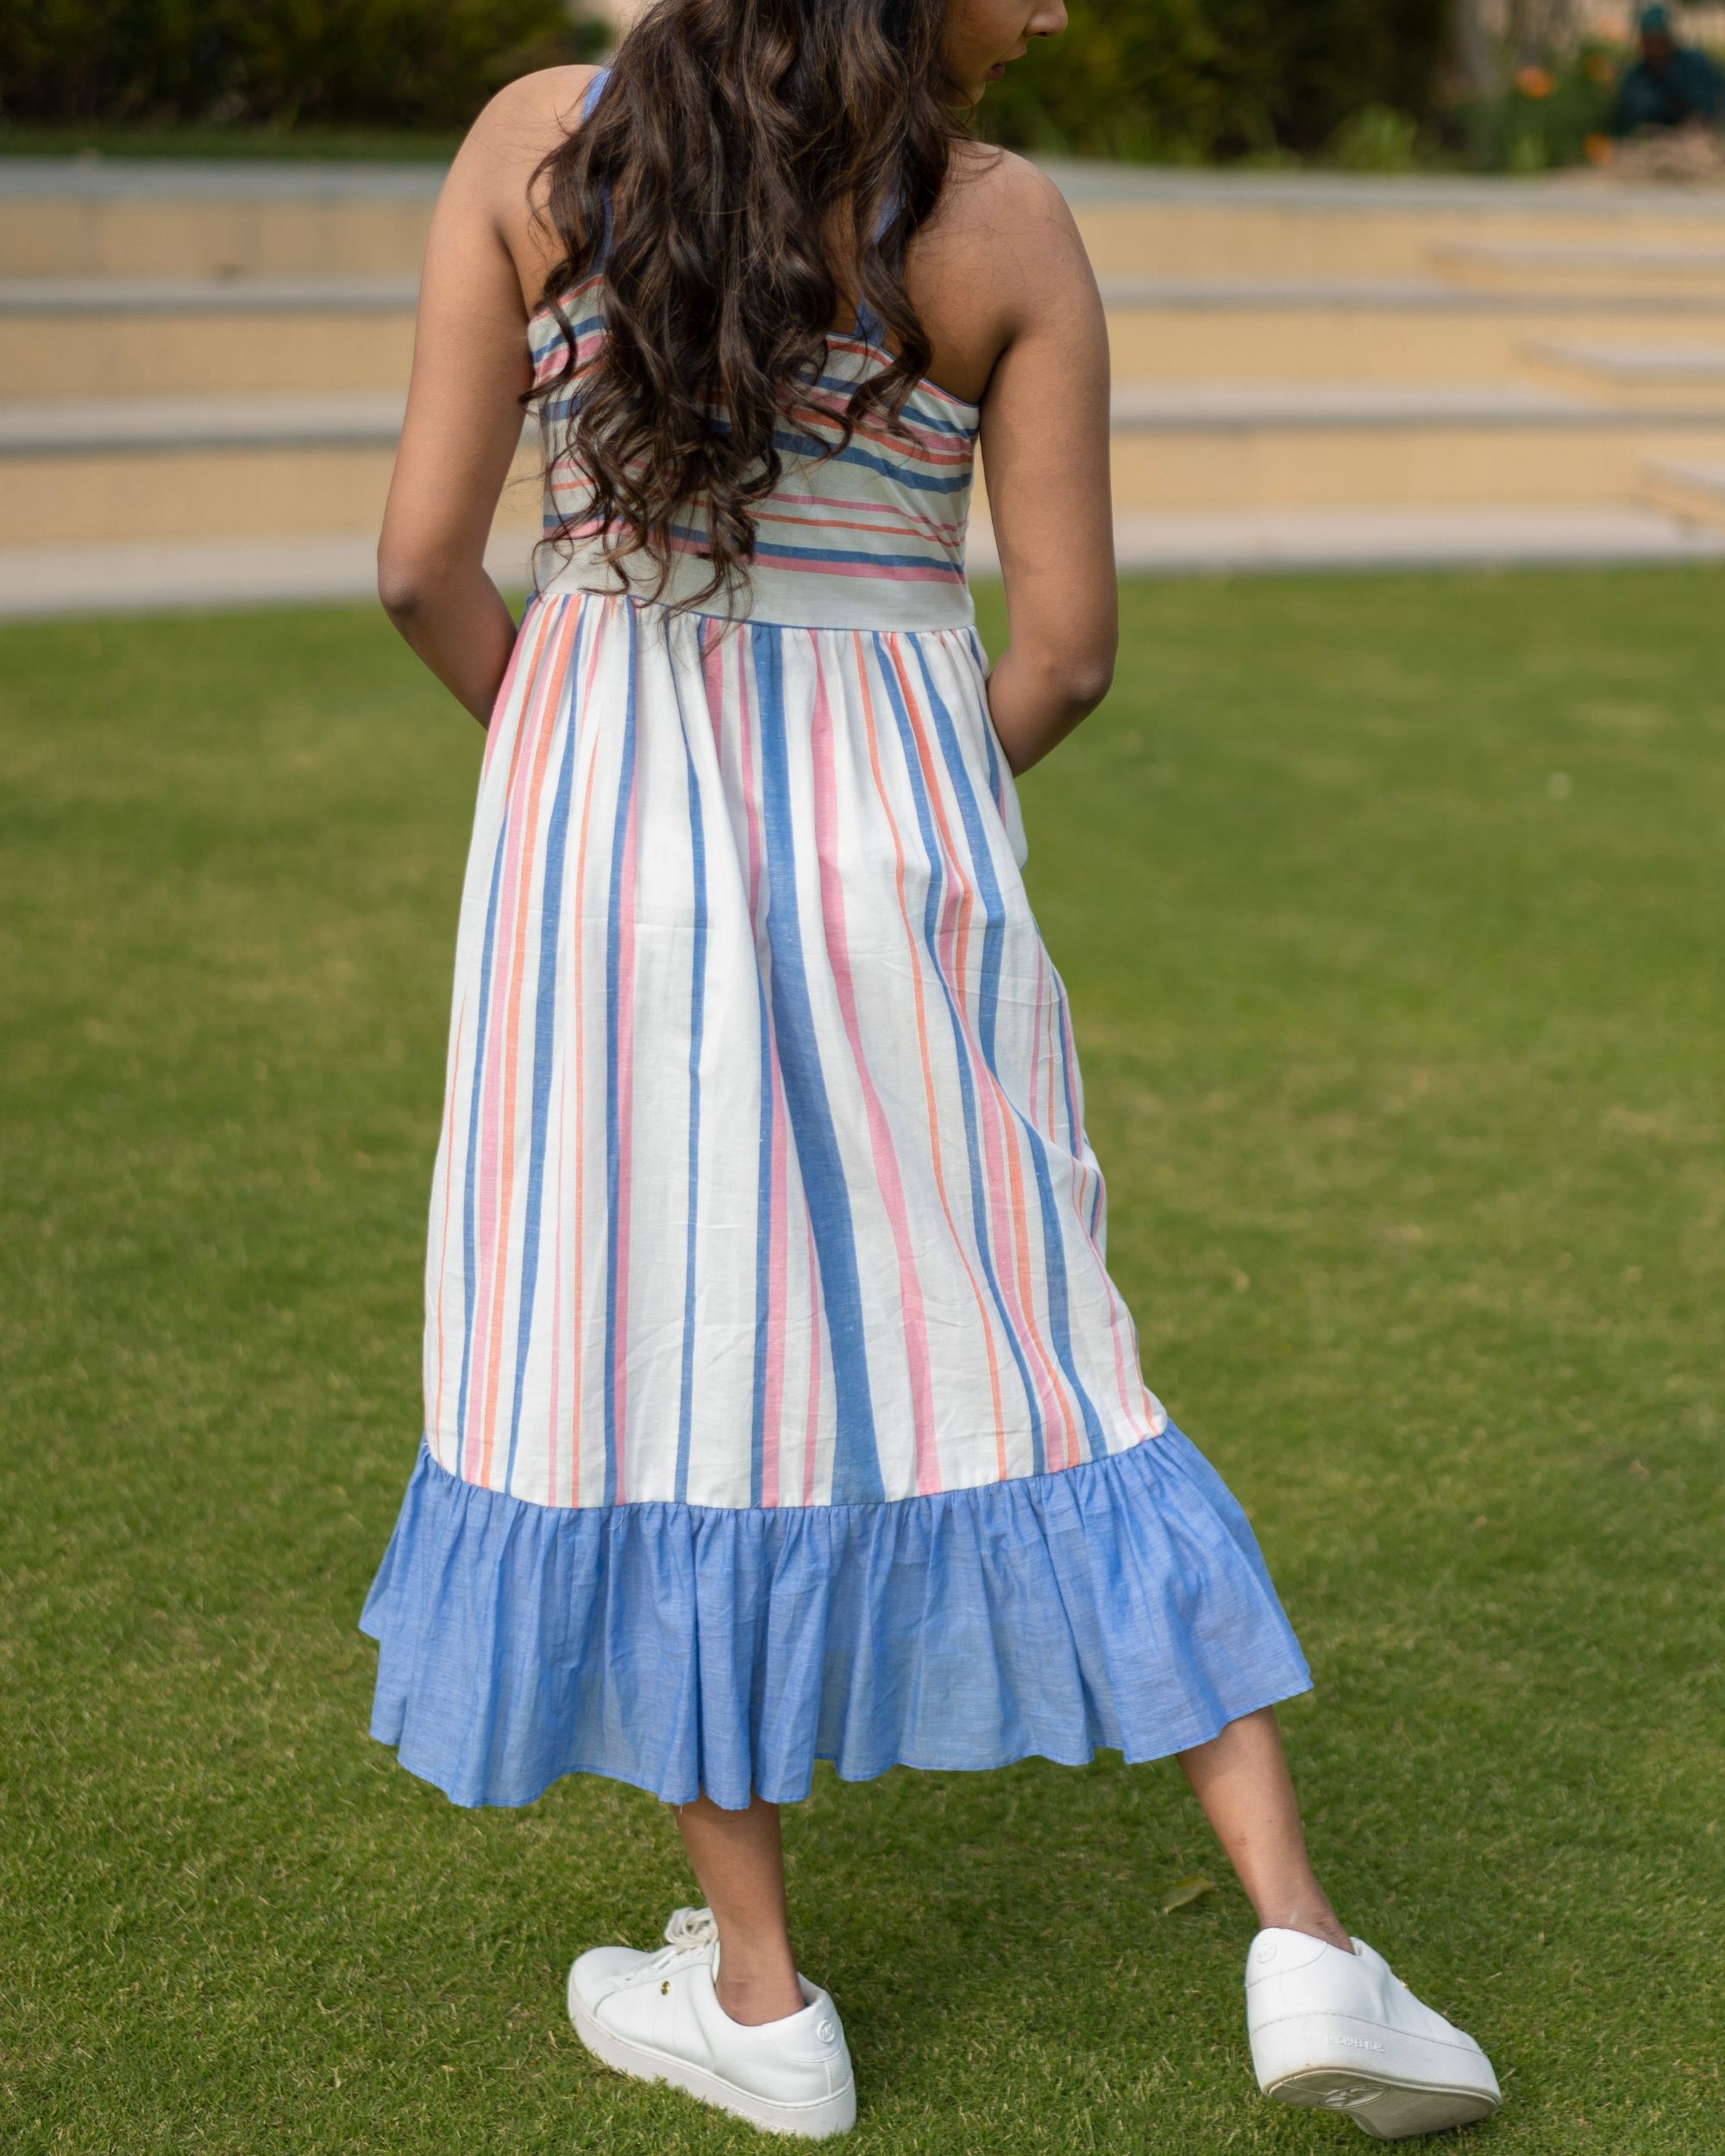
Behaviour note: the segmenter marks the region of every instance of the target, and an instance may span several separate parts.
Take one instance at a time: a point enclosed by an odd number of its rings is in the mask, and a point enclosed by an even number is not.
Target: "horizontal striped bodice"
[[[814,628],[902,630],[964,628],[975,618],[964,574],[964,551],[979,409],[924,379],[913,391],[902,412],[902,434],[873,414],[860,422],[847,448],[820,457],[835,434],[827,415],[841,411],[856,382],[887,365],[889,354],[862,336],[831,338],[825,370],[802,401],[787,408],[776,437],[785,464],[780,485],[758,509],[755,562],[735,610],[755,623]],[[590,494],[585,475],[566,450],[568,423],[581,378],[603,339],[602,276],[593,275],[564,293],[561,302],[576,335],[576,372],[538,404],[546,471],[543,529],[549,536],[567,521],[573,537],[543,544],[535,560],[540,591],[618,590],[617,573],[601,561],[599,540],[583,517]],[[550,383],[561,371],[568,344],[549,307],[533,315],[528,328],[536,387]],[[709,579],[694,526],[682,530],[666,599],[693,597]],[[627,564],[631,587],[650,592],[657,567],[638,555]],[[701,602],[706,611],[724,612],[723,595]]]

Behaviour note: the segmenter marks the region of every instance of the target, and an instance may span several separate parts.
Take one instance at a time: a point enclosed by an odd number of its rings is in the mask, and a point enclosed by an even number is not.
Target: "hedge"
[[[176,123],[218,120],[282,126],[296,122],[433,128],[463,128],[497,86],[530,68],[592,54],[599,34],[572,28],[561,0],[0,0],[0,114],[9,120]]]
[[[1276,151],[1306,154],[1320,149],[1364,110],[1386,109],[1421,121],[1430,115],[1446,40],[1446,0],[1069,0],[1070,28],[1057,40],[1038,43],[988,92],[982,110],[988,134],[995,140],[1036,151],[1205,162]]]
[[[497,85],[529,68],[592,54],[603,33],[571,25],[562,0],[0,0],[0,116],[20,121],[364,124],[430,129],[464,126]],[[1032,52],[988,93],[984,131],[1012,145],[1044,151],[1208,160],[1255,152],[1315,150],[1368,108],[1425,117],[1443,41],[1446,0],[1070,0],[1070,31]]]

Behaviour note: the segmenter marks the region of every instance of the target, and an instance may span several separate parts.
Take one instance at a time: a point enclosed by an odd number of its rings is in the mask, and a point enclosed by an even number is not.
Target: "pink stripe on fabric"
[[[479,1158],[474,1165],[474,1266],[478,1278],[474,1330],[467,1340],[470,1367],[466,1426],[461,1432],[461,1475],[469,1482],[483,1482],[483,1448],[477,1461],[475,1430],[483,1430],[483,1403],[490,1376],[484,1349],[490,1333],[484,1319],[497,1299],[505,1267],[498,1263],[498,1205],[505,1097],[513,1104],[513,1060],[506,990],[498,983],[498,958],[507,937],[513,957],[513,931],[518,929],[515,895],[524,822],[529,822],[524,794],[524,745],[543,724],[544,693],[556,694],[556,669],[535,666],[511,741],[498,843],[502,849],[502,881],[498,895],[498,925],[489,953],[492,987],[486,1027],[474,1044],[474,1085],[479,1087]],[[561,627],[553,621],[552,645],[562,648]]]
[[[819,639],[810,634],[815,681],[811,735],[817,855],[825,945],[854,1063],[862,1093],[875,1178],[893,1237],[908,1364],[918,1494],[932,1494],[942,1487],[934,1429],[933,1396],[925,1308],[902,1180],[887,1116],[867,1064],[847,938],[843,886],[837,866],[838,848],[831,712]],[[934,1097],[925,1041],[921,1044],[925,1097]]]
[[[878,726],[862,632],[852,632],[851,643],[862,699],[871,778],[894,847],[895,895],[908,953],[932,1169],[949,1235],[964,1268],[976,1306],[987,1351],[995,1423],[997,1470],[1002,1478],[1007,1473],[1005,1429],[1000,1378],[990,1314],[966,1244],[955,1219],[949,1195],[941,1146],[939,1117],[932,1066],[923,975],[924,961],[931,956],[913,927],[906,899],[905,843],[888,796],[881,768]],[[825,658],[817,643],[818,663]]]
[[[769,1144],[768,1300],[762,1415],[762,1505],[771,1507],[780,1503],[781,1426],[785,1392],[788,1207],[787,1117],[776,1050],[769,1059],[772,1099],[771,1137]]]
[[[531,769],[520,793],[510,803],[506,818],[505,888],[500,896],[500,915],[509,922],[509,968],[504,1020],[498,1037],[504,1066],[499,1137],[500,1160],[494,1163],[497,1212],[492,1233],[493,1263],[483,1370],[479,1481],[489,1485],[499,1402],[503,1391],[504,1331],[512,1264],[518,1277],[520,1255],[511,1232],[518,1109],[518,1059],[508,1048],[518,1039],[530,917],[542,820],[544,774],[565,700],[561,693],[574,622],[566,615],[555,641],[551,699],[540,699],[534,709],[536,743],[532,757],[518,764],[514,778],[521,785],[524,769]],[[493,1009],[499,1004],[493,975]]]
[[[439,1246],[438,1286],[436,1307],[436,1369],[430,1424],[435,1442],[442,1442],[444,1353],[444,1304],[451,1191],[455,1164],[455,1112],[461,1068],[461,1050],[467,1012],[463,997],[456,1013],[443,1138],[444,1165]]]
[[[582,798],[575,862],[571,932],[576,1101],[575,1109],[574,1229],[570,1427],[569,1504],[578,1504],[581,1467],[581,1418],[584,1378],[586,1206],[585,1171],[586,1150],[580,1138],[586,1126],[585,995],[586,875],[591,817],[596,790],[597,749],[587,749],[581,779]],[[576,722],[585,716],[592,699],[601,639],[597,628],[591,638],[586,669],[575,712]],[[588,725],[584,738],[597,743],[597,730]],[[578,725],[578,749],[584,736]]]
[[[567,1062],[560,1062],[555,1120],[556,1146],[547,1186],[551,1208],[550,1232],[554,1253],[547,1414],[547,1458],[545,1474],[545,1502],[554,1501],[558,1481],[557,1471],[562,1306],[561,1290],[563,1242],[561,1227]]]
[[[815,1501],[823,1336],[820,1282],[811,1213],[805,1207],[809,1319],[808,1380],[804,1451],[803,1503],[811,1506]]]
[[[996,1215],[1000,1197],[1006,1197],[1014,1263],[1001,1275],[1014,1281],[1014,1315],[1036,1354],[1038,1398],[1047,1420],[1050,1402],[1059,1413],[1063,1466],[1078,1458],[1076,1426],[1070,1403],[1039,1323],[1031,1263],[1032,1234],[1025,1190],[1020,1131],[1000,1081],[984,1058],[972,1031],[967,1025],[963,1036],[975,1076],[979,1108],[986,1103],[983,1122],[991,1217]],[[885,639],[894,667],[923,780],[923,788],[938,832],[942,862],[959,894],[957,926],[950,938],[952,982],[962,1001],[964,990],[963,957],[975,894],[949,823],[939,769],[930,747],[919,705],[895,636]],[[1007,1188],[1002,1194],[1000,1179],[1004,1167]]]
[[[612,925],[618,942],[618,996],[617,1029],[618,1213],[615,1222],[616,1317],[612,1378],[615,1491],[617,1503],[627,1502],[627,1400],[630,1230],[631,1205],[634,1006],[635,890],[637,854],[638,771],[641,749],[637,732],[635,758],[629,774],[625,834],[619,879],[619,919]]]

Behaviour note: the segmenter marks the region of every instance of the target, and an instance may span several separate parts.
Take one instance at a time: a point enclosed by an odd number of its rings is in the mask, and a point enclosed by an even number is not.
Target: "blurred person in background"
[[[1648,129],[1666,130],[1717,127],[1725,115],[1725,72],[1706,52],[1678,42],[1669,7],[1657,3],[1643,9],[1639,18],[1640,53],[1620,81],[1611,122],[1612,132],[1621,138]]]

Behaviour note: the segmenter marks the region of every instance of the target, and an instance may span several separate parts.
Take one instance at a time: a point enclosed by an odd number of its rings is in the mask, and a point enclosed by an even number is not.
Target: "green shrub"
[[[1419,125],[1412,118],[1385,105],[1371,103],[1341,123],[1332,140],[1329,151],[1332,160],[1343,170],[1361,172],[1400,172],[1413,169],[1418,161]]]
[[[1602,45],[1590,43],[1566,62],[1547,68],[1525,66],[1497,97],[1460,106],[1448,116],[1448,131],[1455,137],[1467,162],[1480,170],[1531,174],[1583,161],[1589,137],[1601,135],[1609,125],[1622,55]]]
[[[104,121],[365,123],[431,128],[464,126],[496,87],[530,68],[590,54],[597,34],[570,27],[562,0],[0,0],[0,111],[10,121]]]
[[[1038,44],[990,90],[982,110],[986,131],[995,140],[1036,151],[1192,161],[1319,151],[1371,109],[1421,120],[1430,111],[1445,34],[1446,0],[1070,0],[1070,28],[1058,40]]]

